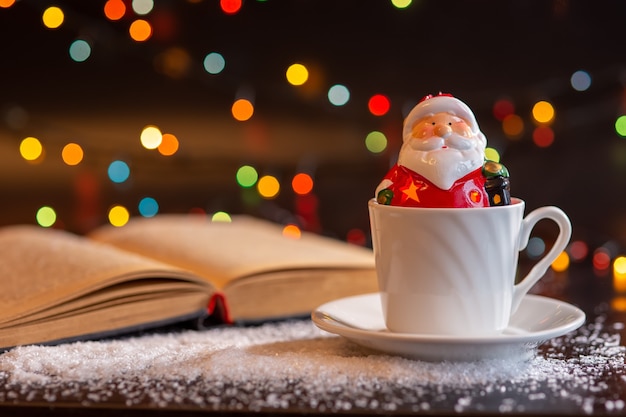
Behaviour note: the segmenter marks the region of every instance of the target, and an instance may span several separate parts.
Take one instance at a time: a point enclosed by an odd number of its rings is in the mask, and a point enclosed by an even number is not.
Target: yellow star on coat
[[[417,202],[420,202],[419,198],[417,194],[418,187],[413,183],[415,182],[411,182],[409,187],[404,189],[402,192],[409,198]]]

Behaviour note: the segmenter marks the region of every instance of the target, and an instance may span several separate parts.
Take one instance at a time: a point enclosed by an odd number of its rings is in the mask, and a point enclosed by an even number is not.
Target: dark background
[[[314,176],[318,232],[344,239],[354,227],[369,235],[366,202],[397,155],[403,116],[424,94],[448,91],[467,103],[474,111],[490,145],[498,150],[511,175],[513,194],[526,200],[528,208],[557,204],[571,216],[575,239],[586,241],[591,249],[612,240],[621,251],[626,243],[626,140],[615,133],[615,121],[626,109],[626,1],[484,1],[416,0],[405,10],[396,9],[389,1],[275,0],[244,2],[240,12],[227,16],[216,1],[158,1],[146,19],[155,25],[153,38],[140,44],[129,39],[128,28],[135,16],[130,7],[124,19],[111,23],[102,14],[103,1],[20,1],[0,13],[0,160],[1,224],[34,223],[36,210],[44,204],[56,208],[59,226],[82,233],[106,221],[108,207],[123,203],[136,215],[136,203],[147,194],[160,203],[160,212],[187,212],[195,207],[210,212],[249,213],[281,222],[300,221],[298,200],[290,188],[291,177],[302,170]],[[275,200],[264,200],[237,186],[234,173],[241,164],[252,164],[261,175],[274,174],[281,182],[281,193]],[[532,143],[532,105],[546,99],[556,108],[554,145],[541,149]],[[180,138],[180,151],[170,158],[140,148],[139,133],[149,123]],[[491,109],[500,98],[510,99],[526,125],[523,137],[508,140]],[[26,136],[37,136],[47,149],[44,161],[30,165],[19,156],[19,142]],[[242,94],[253,99],[256,114],[247,122],[236,122],[230,114],[231,103]],[[59,160],[61,147],[70,140],[82,145],[87,155],[78,167],[67,167]],[[311,80],[301,88],[288,85],[284,75],[288,66],[298,61],[311,68]],[[131,165],[131,180],[118,186],[106,177],[107,164],[120,157]],[[367,152],[364,137],[372,130],[382,130],[389,140],[389,148],[379,156]],[[59,5],[65,12],[65,23],[55,31],[44,27],[40,18],[44,8]],[[348,86],[352,97],[345,107],[333,107],[325,97],[329,86],[338,83]],[[76,38],[88,39],[92,48],[90,59],[81,63],[71,61],[67,50]],[[201,68],[205,54],[218,50],[227,61],[223,73],[211,76]],[[378,92],[391,98],[391,111],[380,118],[367,111],[367,99]],[[189,59],[181,71],[165,72],[160,61],[174,47]],[[570,85],[570,76],[579,69],[589,72],[593,81],[588,91],[576,92]]]

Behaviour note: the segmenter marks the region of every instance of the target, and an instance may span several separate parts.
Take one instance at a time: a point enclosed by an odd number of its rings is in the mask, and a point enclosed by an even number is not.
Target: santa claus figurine
[[[485,160],[486,138],[480,130],[473,113],[466,104],[449,94],[440,94],[436,96],[428,95],[417,104],[405,119],[403,129],[403,141],[398,160],[376,189],[376,200],[381,204],[417,207],[448,207],[463,208],[510,204],[508,173],[505,167],[498,163]]]

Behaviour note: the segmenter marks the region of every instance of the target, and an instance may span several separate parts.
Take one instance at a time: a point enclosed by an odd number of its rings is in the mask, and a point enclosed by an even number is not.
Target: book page
[[[374,269],[374,260],[371,250],[303,231],[302,237],[298,239],[283,236],[281,225],[247,216],[234,216],[232,222],[211,222],[207,216],[195,215],[159,215],[153,218],[135,218],[122,228],[102,227],[88,237],[187,269],[210,280],[218,288],[222,289],[231,280],[271,271],[311,269]]]
[[[46,229],[37,226],[19,225],[0,228],[0,274],[1,280],[0,303],[3,309],[0,321],[5,323],[27,315],[43,311],[59,304],[116,283],[139,277],[175,277],[190,282],[195,282],[195,286],[200,288],[207,285],[188,273],[159,262],[130,253],[125,253],[116,248],[95,242],[60,230]]]

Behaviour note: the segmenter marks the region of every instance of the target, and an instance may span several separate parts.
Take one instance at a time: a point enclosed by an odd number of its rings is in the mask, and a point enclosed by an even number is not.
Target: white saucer
[[[585,313],[578,308],[565,302],[537,295],[526,295],[517,311],[511,318],[509,326],[500,335],[490,336],[465,337],[396,333],[390,332],[386,327],[383,318],[379,292],[339,299],[320,306],[312,314],[312,320],[321,329],[344,337],[362,346],[387,353],[411,357],[431,361],[468,361],[486,359],[530,359],[535,353],[536,347],[542,342],[567,333],[580,327],[585,322]]]

